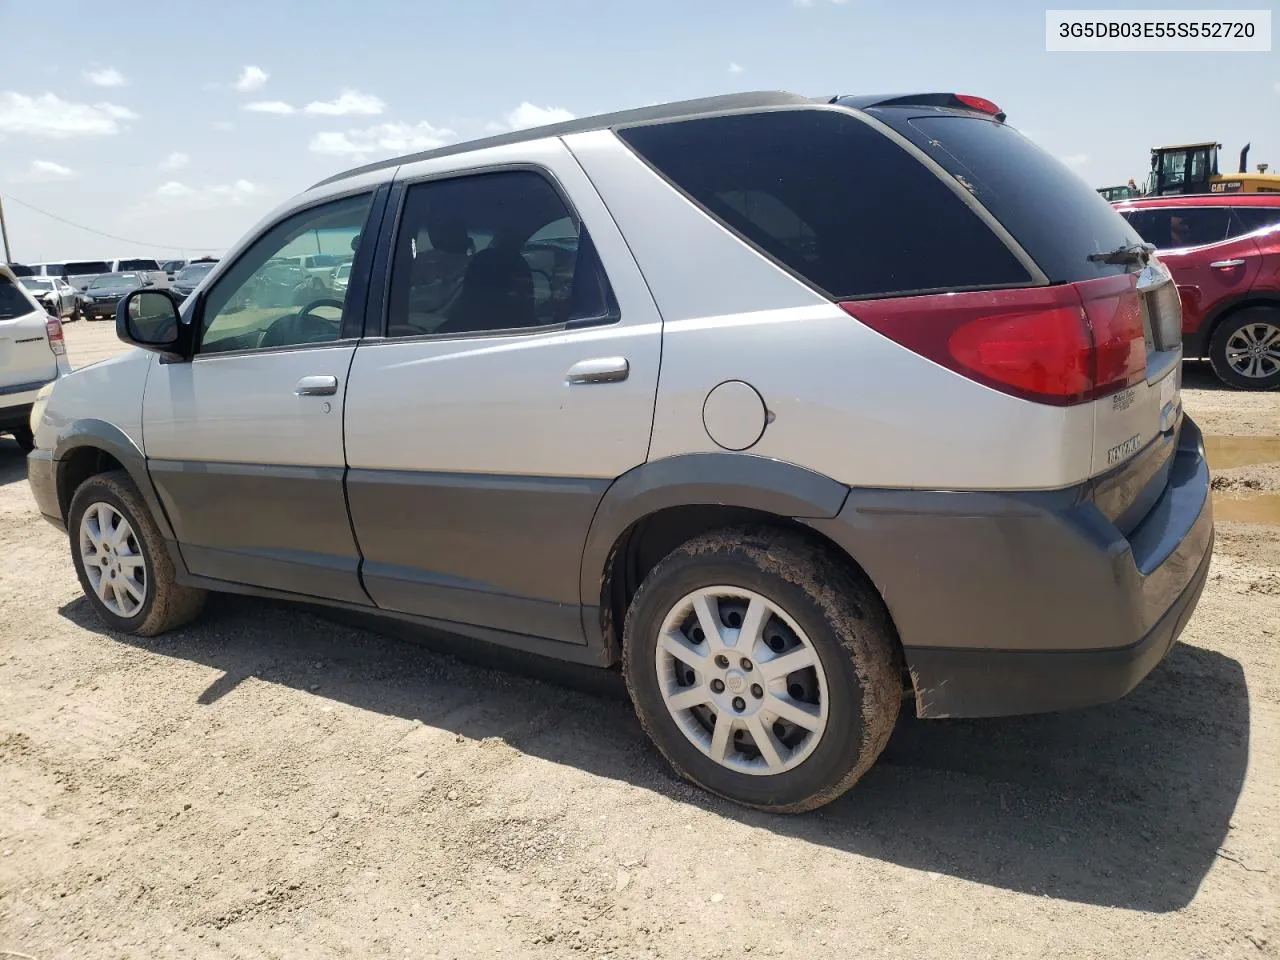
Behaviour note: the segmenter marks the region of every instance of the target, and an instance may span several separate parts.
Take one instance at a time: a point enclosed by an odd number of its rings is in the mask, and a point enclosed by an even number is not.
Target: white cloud
[[[36,159],[32,161],[24,171],[9,178],[12,182],[35,183],[51,182],[75,178],[79,174],[70,168],[56,162]]]
[[[121,217],[123,221],[148,219],[224,210],[229,207],[245,207],[261,201],[264,195],[262,188],[245,179],[238,179],[229,183],[208,185],[196,187],[176,180],[164,182],[144,199],[126,210]]]
[[[105,87],[118,87],[126,85],[127,81],[119,71],[112,66],[99,69],[82,71],[82,75],[84,79],[95,85]]]
[[[87,104],[66,101],[51,92],[32,97],[10,91],[0,91],[0,134],[19,134],[52,139],[63,139],[81,136],[115,135],[121,129],[118,121],[136,119],[137,115],[128,109],[111,103]]]
[[[248,103],[243,106],[243,110],[254,112],[283,115],[294,114],[295,108],[291,105],[282,101],[256,101]]]
[[[1077,169],[1090,161],[1091,157],[1088,153],[1078,153],[1059,157],[1060,162],[1073,169]]]
[[[375,156],[390,156],[432,149],[453,141],[457,137],[453,130],[435,127],[425,121],[413,125],[402,123],[388,123],[375,125],[364,129],[352,129],[345,131],[316,133],[308,146],[312,152],[325,155],[350,157],[358,160]]]
[[[190,159],[189,155],[179,151],[175,151],[168,155],[159,165],[159,169],[163,171],[175,171],[180,170],[188,166]]]
[[[343,90],[336,100],[326,102],[318,101],[308,103],[303,110],[306,114],[332,116],[358,115],[365,116],[380,115],[385,110],[385,104],[380,98],[353,90]]]
[[[234,85],[235,89],[240,92],[251,92],[262,88],[271,74],[256,66],[249,65],[244,67]]]
[[[740,74],[745,72],[745,68],[735,62],[729,62],[728,71],[731,74]]]
[[[567,110],[559,107],[539,107],[526,101],[506,115],[504,123],[487,125],[490,130],[517,130],[557,123],[574,119],[574,114]]]

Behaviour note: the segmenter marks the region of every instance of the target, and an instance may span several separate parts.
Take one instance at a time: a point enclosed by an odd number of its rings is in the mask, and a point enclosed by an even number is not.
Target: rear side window
[[[1125,212],[1125,218],[1146,242],[1153,244],[1159,251],[1207,245],[1220,242],[1227,238],[1232,217],[1229,207],[1209,207],[1142,208]]]
[[[1005,124],[982,118],[941,114],[922,116],[900,110],[871,111],[918,145],[951,174],[962,179],[986,208],[1001,222],[1053,282],[1075,282],[1125,272],[1125,265],[1090,262],[1088,256],[1139,243],[1140,239],[1096,190],[1047,152]]]
[[[21,290],[6,277],[0,275],[0,321],[13,319],[30,314],[36,310],[25,293]]]
[[[1254,206],[1233,208],[1235,223],[1231,231],[1233,236],[1252,232],[1270,226],[1280,224],[1280,205],[1272,207]]]
[[[1004,243],[946,184],[894,142],[863,121],[837,111],[809,109],[715,117],[622,129],[618,135],[678,188],[740,236],[798,276],[837,299],[953,289],[1028,284],[1032,278]]]

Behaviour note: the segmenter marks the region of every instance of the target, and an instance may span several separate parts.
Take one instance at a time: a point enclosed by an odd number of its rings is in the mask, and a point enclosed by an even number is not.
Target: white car
[[[109,262],[110,272],[114,273],[127,272],[139,273],[145,278],[149,278],[155,286],[165,287],[169,280],[169,275],[157,260],[149,258],[118,258]]]
[[[8,267],[0,265],[0,432],[10,433],[23,451],[31,451],[33,444],[30,416],[38,392],[71,370],[66,354],[61,322],[46,312]]]
[[[62,319],[73,321],[80,318],[81,294],[69,283],[60,277],[48,277],[33,276],[17,278],[21,285],[37,299],[47,309],[49,313]]]

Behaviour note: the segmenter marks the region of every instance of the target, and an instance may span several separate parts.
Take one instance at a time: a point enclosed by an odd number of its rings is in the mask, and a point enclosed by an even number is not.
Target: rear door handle
[[[624,357],[607,357],[584,360],[573,365],[566,374],[566,381],[570,384],[584,384],[607,383],[625,381],[629,374],[629,361]]]
[[[328,396],[336,394],[338,385],[337,377],[330,375],[316,375],[304,377],[298,381],[294,393],[299,396]]]
[[[1245,259],[1229,259],[1227,260],[1216,261],[1210,263],[1210,267],[1215,268],[1227,268],[1240,266],[1245,263]]]

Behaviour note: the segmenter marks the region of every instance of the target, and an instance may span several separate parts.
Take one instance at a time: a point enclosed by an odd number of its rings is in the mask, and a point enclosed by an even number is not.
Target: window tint
[[[547,179],[533,171],[512,171],[422,183],[409,188],[394,249],[387,334],[394,337],[526,329],[616,316],[615,302],[588,234]]]
[[[364,227],[373,195],[365,194],[307,209],[267,230],[210,288],[203,311],[198,352],[202,354],[335,341],[340,337],[346,288],[333,288],[323,275],[310,274],[298,264],[305,251],[349,251]]]
[[[1231,218],[1230,208],[1225,207],[1179,207],[1131,210],[1125,213],[1126,218],[1143,240],[1154,245],[1159,250],[1177,249],[1215,243],[1226,239]]]
[[[1089,254],[1107,252],[1139,242],[1139,238],[1095,190],[1060,161],[1006,124],[983,118],[941,115],[921,117],[900,109],[876,112],[965,184],[1028,253],[1053,282],[1075,282],[1126,272],[1124,264],[1108,264],[1089,260]]]
[[[9,320],[30,314],[36,310],[26,294],[6,277],[0,275],[0,320]]]
[[[1231,235],[1239,235],[1252,232],[1273,225],[1280,224],[1280,205],[1268,207],[1258,206],[1239,207],[1233,208],[1234,218]]]
[[[125,260],[119,260],[118,271],[133,271],[137,270],[154,271],[159,270],[159,265],[155,260],[147,259],[129,259]]]
[[[68,262],[62,270],[62,276],[79,276],[101,274],[111,272],[110,264],[103,261],[88,261],[86,262]]]
[[[795,110],[709,118],[637,127],[619,131],[627,143],[700,205],[749,242],[809,282],[837,298],[939,289],[1028,283],[1031,278],[1004,244],[948,186],[888,138],[855,117],[828,110]]]

